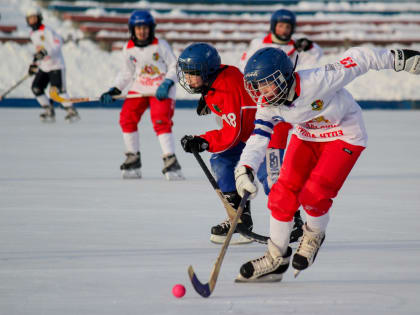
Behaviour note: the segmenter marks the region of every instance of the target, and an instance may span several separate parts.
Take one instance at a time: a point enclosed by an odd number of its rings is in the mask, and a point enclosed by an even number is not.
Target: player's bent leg
[[[55,122],[55,112],[53,103],[45,94],[45,90],[49,82],[49,77],[47,73],[40,70],[37,73],[32,83],[31,89],[37,100],[41,106],[43,110],[40,115],[40,120],[43,122]]]
[[[303,206],[307,214],[307,223],[303,226],[304,233],[293,259],[293,266],[296,270],[295,275],[312,265],[321,246],[325,238],[325,233],[328,222],[329,214],[329,210],[333,202],[332,199],[336,196],[364,148],[363,147],[351,145],[340,140],[325,144],[317,164],[311,173],[310,177],[299,195],[299,201]]]

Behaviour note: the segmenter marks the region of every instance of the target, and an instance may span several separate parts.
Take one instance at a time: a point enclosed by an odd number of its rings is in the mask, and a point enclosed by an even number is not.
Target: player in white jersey
[[[240,66],[243,72],[247,61],[252,54],[258,50],[265,47],[270,47],[281,48],[289,57],[293,61],[297,61],[297,69],[302,68],[314,67],[319,60],[323,53],[321,48],[317,44],[306,38],[302,38],[297,40],[291,39],[296,29],[296,17],[294,13],[286,9],[282,9],[274,12],[271,17],[270,22],[270,32],[265,37],[255,39],[251,42],[247,52],[242,55]],[[286,147],[289,131],[292,127],[290,123],[284,122],[276,125],[267,148],[264,164],[267,168],[260,168],[257,173],[257,177],[263,185],[265,193],[268,194],[272,186],[276,181],[278,177]],[[303,233],[302,227],[303,223],[299,209],[295,214],[293,230],[291,236],[291,240],[297,240]]]
[[[282,9],[274,12],[271,17],[270,22],[270,32],[265,37],[252,40],[247,51],[243,53],[240,63],[240,69],[243,71],[247,62],[252,55],[258,50],[265,47],[273,47],[282,49],[292,60],[295,60],[299,54],[297,70],[298,69],[312,68],[320,59],[323,53],[322,49],[317,44],[306,38],[295,39],[293,35],[296,29],[296,17],[294,13],[286,9]]]
[[[113,96],[121,94],[124,89],[128,88],[128,94],[141,94],[145,97],[126,99],[123,104],[120,114],[120,120],[126,152],[126,160],[121,166],[123,178],[141,178],[141,163],[138,124],[145,110],[149,108],[154,130],[157,135],[163,154],[163,160],[164,166],[162,172],[167,180],[184,179],[183,175],[175,154],[175,146],[172,130],[176,91],[174,83],[177,79],[176,70],[176,58],[170,46],[165,40],[155,37],[155,22],[153,17],[148,11],[138,10],[132,13],[129,20],[130,39],[123,49],[124,66],[116,78],[114,86],[107,92],[102,94],[100,100],[104,104],[108,104],[114,101]]]
[[[53,102],[45,95],[45,89],[49,85],[56,87],[62,97],[69,98],[66,92],[65,69],[65,64],[61,49],[63,41],[61,37],[52,29],[42,23],[42,16],[40,10],[36,8],[27,10],[26,17],[27,24],[32,28],[30,38],[36,49],[33,59],[28,71],[29,75],[35,75],[32,85],[32,91],[36,97],[41,106],[45,110],[40,115],[41,120],[47,122],[51,122],[55,121],[55,114]],[[72,103],[62,103],[63,107],[67,113],[65,117],[65,121],[72,122],[80,119],[77,111],[74,107]]]
[[[269,196],[268,207],[271,211],[270,222],[270,239],[268,243],[268,250],[265,255],[242,265],[237,282],[280,281],[284,272],[288,269],[292,251],[289,245],[289,237],[293,222],[293,215],[301,204],[306,212],[306,222],[303,228],[304,232],[292,261],[296,277],[299,272],[312,264],[325,238],[325,233],[329,219],[329,210],[332,204],[332,200],[337,194],[367,143],[367,136],[360,107],[344,87],[359,76],[371,70],[394,69],[398,71],[404,70],[414,74],[420,75],[420,52],[404,49],[386,49],[352,48],[346,51],[338,62],[318,68],[294,72],[294,65],[283,51],[272,47],[259,50],[250,58],[245,68],[244,79],[248,92],[258,104],[255,129],[248,141],[235,170],[236,188],[241,196],[247,190],[253,198],[257,192],[254,176],[262,160],[274,126],[283,120],[295,125],[279,178],[272,188]]]

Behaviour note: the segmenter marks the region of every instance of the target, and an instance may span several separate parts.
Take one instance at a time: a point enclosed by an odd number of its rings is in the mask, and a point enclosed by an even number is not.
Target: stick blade
[[[189,276],[191,280],[191,282],[194,288],[198,294],[205,298],[209,297],[211,295],[212,291],[210,287],[209,283],[204,284],[203,285],[197,277],[194,271],[192,266],[189,266],[188,271]]]

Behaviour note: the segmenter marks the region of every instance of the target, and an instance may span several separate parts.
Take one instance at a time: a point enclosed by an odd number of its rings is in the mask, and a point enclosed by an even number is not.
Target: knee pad
[[[316,217],[326,214],[329,210],[333,202],[332,200],[337,194],[337,190],[330,185],[326,182],[321,183],[320,179],[310,179],[302,190],[299,196],[299,200],[306,212],[310,215]]]
[[[34,95],[36,96],[40,96],[44,94],[44,89],[42,89],[37,86],[32,86],[31,89]]]
[[[268,199],[268,207],[271,211],[272,216],[279,221],[288,222],[292,220],[296,211],[300,205],[298,201],[298,192],[293,190],[293,188],[287,186],[279,179],[273,186],[269,194]]]

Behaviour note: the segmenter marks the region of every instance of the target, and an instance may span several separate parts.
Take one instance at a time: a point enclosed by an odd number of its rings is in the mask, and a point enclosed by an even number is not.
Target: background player
[[[151,119],[163,153],[163,161],[164,165],[162,172],[167,180],[176,180],[184,178],[175,154],[175,146],[172,130],[175,102],[176,58],[170,46],[165,40],[155,37],[155,22],[153,17],[148,11],[138,10],[132,13],[129,20],[130,39],[123,49],[124,61],[124,67],[116,79],[114,87],[101,95],[100,101],[104,104],[109,104],[114,101],[112,96],[119,95],[127,87],[129,87],[128,94],[142,94],[147,96],[125,100],[120,113],[120,125],[122,129],[124,142],[126,150],[126,160],[120,167],[124,178],[141,178],[141,163],[138,124],[146,109],[150,108]]]
[[[268,206],[271,211],[270,222],[270,239],[268,243],[268,250],[265,255],[242,265],[237,280],[253,282],[262,281],[281,281],[283,273],[287,270],[292,253],[289,243],[294,214],[301,204],[307,214],[303,236],[293,257],[292,265],[295,269],[295,276],[313,263],[325,237],[325,233],[329,220],[329,212],[333,199],[337,194],[367,143],[367,136],[360,107],[344,87],[356,78],[370,70],[394,69],[398,71],[404,70],[414,74],[420,74],[420,53],[412,50],[395,50],[360,48],[349,49],[338,63],[328,64],[323,67],[295,72],[293,64],[283,51],[272,47],[259,50],[251,57],[246,66],[244,78],[247,89],[254,101],[264,106],[258,107],[256,118],[257,123],[254,134],[248,141],[235,172],[237,190],[241,196],[246,189],[255,196],[257,189],[254,183],[254,175],[261,162],[273,128],[279,121],[287,121],[296,124],[287,151],[278,181],[274,184],[269,196]]]
[[[65,64],[61,49],[63,41],[61,37],[53,30],[42,23],[42,14],[38,8],[30,8],[26,14],[26,22],[32,29],[30,38],[35,47],[36,51],[28,71],[29,75],[35,75],[32,85],[32,91],[40,104],[44,111],[40,116],[41,120],[47,122],[55,122],[55,114],[53,102],[45,94],[45,90],[48,84],[55,86],[62,97],[69,98],[66,92],[65,69]],[[62,103],[63,107],[67,113],[65,117],[65,121],[72,122],[80,119],[77,111],[74,107],[72,103]]]

